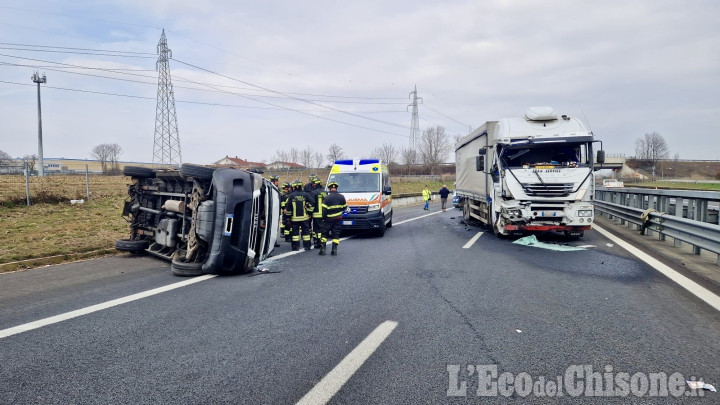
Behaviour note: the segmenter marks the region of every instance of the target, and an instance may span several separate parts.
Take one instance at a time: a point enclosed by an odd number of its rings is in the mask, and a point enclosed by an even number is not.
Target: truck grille
[[[525,190],[527,194],[531,196],[548,197],[563,197],[568,196],[572,192],[573,188],[573,183],[545,183],[544,185],[540,183],[534,183],[525,185]]]

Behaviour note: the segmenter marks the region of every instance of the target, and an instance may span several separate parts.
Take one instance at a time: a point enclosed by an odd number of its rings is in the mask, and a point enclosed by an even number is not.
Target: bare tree
[[[394,163],[398,154],[398,150],[390,143],[384,143],[381,147],[377,147],[371,152],[373,157],[379,158],[387,164]]]
[[[294,147],[293,146],[288,153],[288,161],[294,163],[300,163],[300,153],[298,149]]]
[[[451,146],[449,138],[445,131],[444,127],[440,126],[436,126],[425,129],[420,139],[419,153],[423,163],[429,167],[432,175],[434,174],[438,166],[442,163],[444,163],[448,155],[451,150]]]
[[[34,170],[37,159],[37,155],[35,154],[31,154],[33,155],[25,154],[22,159],[25,165],[26,164],[27,165],[27,169],[32,172]]]
[[[107,144],[101,144],[93,147],[90,153],[92,157],[100,162],[103,173],[107,173],[108,167],[108,162],[110,154],[109,145]]]
[[[119,158],[122,152],[122,148],[116,143],[109,145],[109,156],[110,174],[116,174],[114,175],[120,174]]]
[[[272,160],[275,162],[288,162],[289,158],[288,153],[283,150],[278,149],[273,156]]]
[[[0,151],[0,166],[4,166],[9,165],[12,161],[12,157],[7,153],[1,150]]]
[[[103,173],[110,174],[119,173],[119,157],[122,152],[122,148],[117,144],[101,144],[91,148],[91,156],[100,162]]]
[[[337,144],[333,143],[329,148],[327,156],[327,159],[332,163],[333,163],[337,160],[343,159],[345,157],[344,155],[343,148]]]
[[[646,133],[643,138],[636,139],[636,158],[644,162],[648,167],[655,166],[656,162],[661,159],[667,158],[669,154],[669,150],[665,140],[658,132],[652,132],[650,133]]]
[[[314,157],[315,166],[319,168],[323,167],[324,166],[325,158],[320,152],[315,152]]]
[[[405,165],[409,173],[410,166],[416,164],[418,161],[418,154],[416,150],[409,146],[407,147],[401,147],[399,152],[400,156],[401,164]]]
[[[303,166],[308,167],[308,168],[313,167],[314,157],[314,152],[309,145],[307,148],[301,151],[299,156],[300,162]]]

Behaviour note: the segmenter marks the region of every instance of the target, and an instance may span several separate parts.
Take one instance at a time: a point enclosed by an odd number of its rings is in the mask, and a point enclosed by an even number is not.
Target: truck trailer
[[[581,237],[591,226],[594,219],[593,201],[594,191],[594,174],[593,145],[595,141],[593,135],[579,119],[565,115],[558,117],[552,107],[531,107],[525,113],[524,117],[510,118],[487,122],[456,143],[456,192],[466,221],[473,219],[482,222],[498,236],[515,235],[546,231],[561,231],[568,237]],[[601,147],[597,154],[597,163],[604,163],[604,153]]]

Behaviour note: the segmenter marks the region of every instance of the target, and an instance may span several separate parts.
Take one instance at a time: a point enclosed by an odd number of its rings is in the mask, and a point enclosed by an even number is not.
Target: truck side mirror
[[[383,194],[386,195],[391,195],[391,186],[384,186],[383,189]]]
[[[485,157],[484,155],[480,155],[476,157],[476,171],[485,171]]]
[[[605,162],[605,154],[604,150],[598,150],[597,153],[596,162],[600,164],[606,163]]]

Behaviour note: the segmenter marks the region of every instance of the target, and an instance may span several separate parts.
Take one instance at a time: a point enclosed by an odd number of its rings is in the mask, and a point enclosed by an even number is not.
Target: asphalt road
[[[682,374],[683,380],[698,376],[720,388],[720,312],[594,231],[568,245],[593,245],[585,250],[564,252],[519,245],[484,232],[470,247],[466,244],[484,228],[462,224],[460,210],[426,212],[417,206],[395,210],[394,225],[383,238],[359,234],[341,242],[339,256],[320,257],[315,250],[287,255],[286,243],[262,266],[269,274],[215,277],[52,324],[0,338],[0,403],[164,403],[181,404],[240,403],[291,404],[306,396],[312,403],[324,397],[331,403],[370,403],[379,404],[509,402],[536,403],[720,402],[719,393],[679,392],[680,398],[620,396],[599,397],[530,393],[526,398],[520,383],[511,397],[477,398],[479,366],[495,367],[498,373],[528,373],[532,379],[557,380],[576,364],[600,372],[618,392],[617,373],[638,374],[639,388],[648,373]],[[167,263],[151,257],[118,256],[0,275],[0,334],[17,326],[191,279],[172,276]],[[563,242],[547,235],[541,241]]]

